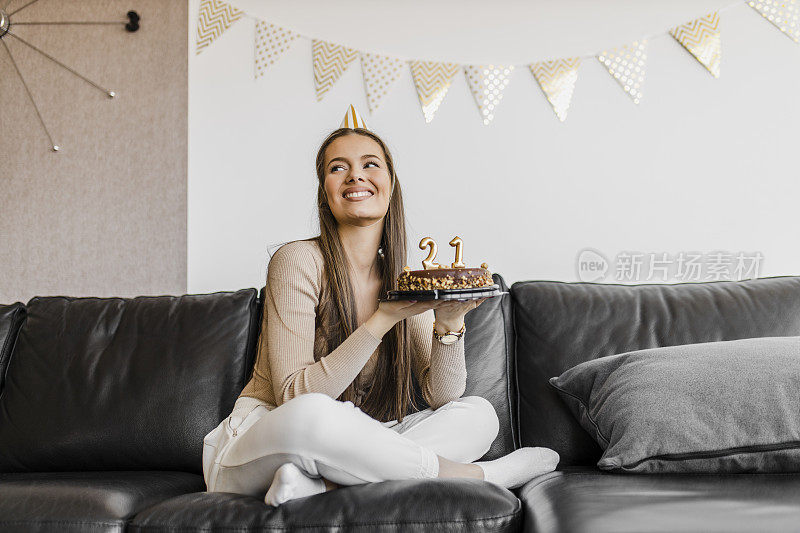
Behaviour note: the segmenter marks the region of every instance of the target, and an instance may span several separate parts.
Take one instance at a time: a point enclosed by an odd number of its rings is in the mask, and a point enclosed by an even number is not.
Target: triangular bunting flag
[[[347,69],[352,62],[358,57],[358,51],[344,46],[331,43],[324,41],[313,40],[312,46],[313,54],[313,63],[317,100],[322,100],[326,92],[331,89],[335,83]]]
[[[503,91],[508,85],[514,69],[513,65],[504,66],[486,65],[465,65],[464,70],[470,87],[482,117],[484,125],[488,125],[493,120],[495,111],[503,96]]]
[[[218,0],[201,0],[197,28],[197,34],[196,53],[198,54],[232,25],[236,21],[243,17],[245,13],[236,8]]]
[[[800,3],[796,0],[760,0],[754,1],[752,0],[747,3],[756,10],[784,33],[796,42],[800,42]]]
[[[577,78],[577,74],[580,63],[580,57],[575,57],[537,63],[530,65],[530,69],[548,100],[551,104],[557,116],[562,122],[566,119],[567,111],[569,107]]]
[[[362,69],[367,97],[370,109],[370,112],[374,112],[379,106],[382,99],[387,94],[390,87],[399,77],[405,61],[395,58],[367,53],[361,53],[361,59]]]
[[[721,58],[721,39],[719,27],[719,15],[717,11],[685,24],[671,29],[670,34],[688,50],[715,78],[719,78]]]
[[[638,104],[642,96],[642,87],[645,73],[646,51],[647,39],[642,40],[603,52],[596,57],[605,66],[610,74],[617,80],[620,85],[633,99],[634,103]]]
[[[459,69],[459,65],[454,63],[443,63],[419,61],[410,61],[410,67],[426,123],[430,123],[447,92],[455,75]]]
[[[261,20],[256,22],[255,35],[255,76],[259,77],[263,75],[267,67],[271,65],[285,52],[289,50],[294,42],[301,35],[292,31]]]

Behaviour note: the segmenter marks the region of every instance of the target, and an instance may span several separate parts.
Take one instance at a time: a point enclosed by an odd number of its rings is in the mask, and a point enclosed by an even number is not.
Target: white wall
[[[595,59],[584,59],[567,122],[559,123],[529,71],[518,65],[492,123],[484,127],[464,77],[459,74],[432,123],[425,124],[410,74],[406,69],[378,111],[369,115],[359,63],[354,63],[321,103],[316,101],[309,39],[302,39],[258,81],[253,80],[253,19],[242,19],[198,57],[193,50],[199,0],[190,1],[188,240],[188,292],[202,292],[262,286],[269,251],[281,242],[316,235],[314,158],[320,142],[338,124],[351,101],[391,147],[404,191],[409,231],[409,265],[418,269],[425,253],[414,247],[424,235],[438,241],[442,262],[452,260],[447,242],[456,234],[464,240],[464,260],[469,266],[485,262],[509,282],[527,279],[575,280],[577,252],[590,246],[611,259],[619,252],[759,251],[765,256],[758,275],[800,274],[799,226],[797,222],[800,70],[800,48],[743,2],[722,12],[723,57],[720,80],[716,80],[666,33],[651,40],[642,102],[636,106]],[[420,1],[407,2],[407,11],[365,0],[334,2],[231,1],[237,6],[306,35],[400,57],[517,64],[593,52],[663,30],[728,3],[719,1],[585,2],[505,2],[505,11],[493,17],[482,2],[441,2],[426,13]],[[470,22],[479,13],[500,30],[477,32]],[[449,21],[438,34],[430,29],[431,20]],[[574,16],[582,5],[593,11],[583,17]]]

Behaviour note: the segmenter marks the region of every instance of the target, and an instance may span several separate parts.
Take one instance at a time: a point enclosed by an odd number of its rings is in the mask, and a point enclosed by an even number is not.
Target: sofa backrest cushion
[[[601,450],[591,436],[583,430],[548,382],[551,378],[584,361],[640,349],[745,338],[800,335],[800,277],[783,276],[749,280],[694,283],[629,285],[540,281],[515,282],[511,288],[516,339],[520,439],[523,446],[546,446],[561,454],[561,465],[595,465],[601,456]]]
[[[233,292],[177,296],[150,296],[131,298],[34,297],[28,304],[28,317],[19,334],[18,342],[9,362],[6,385],[0,397],[0,472],[86,470],[175,470],[201,473],[202,438],[229,414],[252,365],[258,325],[258,304],[255,288]]]
[[[20,302],[7,305],[0,305],[0,392],[3,388],[5,374],[10,356],[18,335],[19,330],[26,317],[26,310],[25,305]]]
[[[465,318],[466,332],[464,337],[467,374],[467,383],[464,396],[474,395],[483,397],[491,402],[498,416],[500,425],[498,436],[482,460],[491,460],[507,454],[514,450],[517,442],[513,411],[514,407],[512,401],[515,397],[513,367],[513,326],[511,318],[511,305],[510,294],[491,298],[466,314]],[[509,291],[507,286],[500,274],[493,274],[494,282],[500,286],[501,291]]]

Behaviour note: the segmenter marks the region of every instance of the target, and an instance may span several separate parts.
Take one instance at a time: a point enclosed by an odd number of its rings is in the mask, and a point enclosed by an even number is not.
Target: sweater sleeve
[[[466,388],[467,373],[465,359],[464,336],[451,345],[445,345],[435,340],[433,334],[434,310],[429,310],[408,318],[412,347],[412,355],[413,369],[421,387],[423,397],[429,405],[434,410],[451,401],[459,398],[463,395]]]
[[[335,349],[315,362],[314,349],[316,310],[319,303],[321,268],[304,241],[296,241],[280,247],[271,258],[268,269],[265,303],[267,331],[266,342],[261,344],[261,349],[265,350],[271,372],[274,396],[278,406],[303,393],[319,392],[336,399],[359,374],[381,341],[361,325]]]

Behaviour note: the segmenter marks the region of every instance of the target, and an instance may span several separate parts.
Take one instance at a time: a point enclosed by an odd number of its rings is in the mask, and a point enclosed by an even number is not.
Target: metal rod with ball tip
[[[39,1],[40,0],[31,0],[10,13],[6,11],[14,0],[2,0],[3,4],[0,10],[0,41],[10,58],[13,66],[22,83],[26,93],[34,108],[37,116],[50,142],[53,151],[58,152],[60,148],[55,144],[38,107],[31,91],[10,49],[3,38],[8,36],[12,37],[45,57],[104,93],[110,98],[116,97],[115,91],[107,89],[101,86],[22,38],[18,35],[10,31],[12,24],[10,17]],[[127,32],[136,32],[139,28],[140,17],[136,11],[128,11],[127,16],[129,21],[62,21],[54,22],[32,21],[16,22],[12,25],[100,25],[123,24]]]

